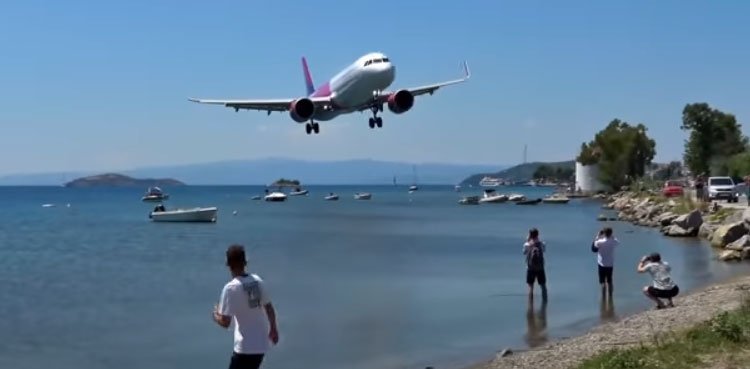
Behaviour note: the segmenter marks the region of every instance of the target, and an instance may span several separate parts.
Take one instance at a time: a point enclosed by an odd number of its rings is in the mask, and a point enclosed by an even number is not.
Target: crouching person
[[[674,307],[672,299],[679,294],[679,289],[671,277],[671,268],[667,262],[662,261],[659,253],[653,253],[643,257],[640,262],[637,269],[638,273],[643,273],[648,272],[652,278],[652,284],[643,288],[643,292],[646,296],[657,304],[657,309],[661,309],[667,307]],[[662,299],[667,300],[666,306]]]

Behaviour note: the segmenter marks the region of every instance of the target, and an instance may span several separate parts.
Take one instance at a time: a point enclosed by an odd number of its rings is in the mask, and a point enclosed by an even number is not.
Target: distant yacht
[[[499,178],[494,178],[490,176],[484,176],[481,181],[480,179],[479,185],[483,187],[497,187],[504,184],[503,179]]]
[[[413,172],[414,184],[409,187],[409,191],[410,193],[418,190],[419,188],[416,183],[417,183],[416,165],[413,165]]]

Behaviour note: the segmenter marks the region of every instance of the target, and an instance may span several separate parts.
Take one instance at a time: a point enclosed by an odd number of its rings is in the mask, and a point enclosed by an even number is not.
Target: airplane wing
[[[276,99],[254,100],[220,100],[202,99],[188,98],[188,100],[193,102],[207,104],[223,105],[226,107],[232,108],[236,111],[241,109],[265,111],[269,112],[276,111],[288,111],[291,103],[297,99]],[[331,101],[329,97],[314,97],[309,99],[318,107],[323,107],[331,104]]]
[[[413,96],[417,96],[425,94],[433,94],[439,88],[464,82],[470,79],[471,75],[467,62],[463,62],[462,66],[464,74],[461,78],[457,79],[433,84],[417,87],[404,89],[410,92]],[[370,109],[374,106],[381,106],[387,102],[389,97],[395,92],[391,91],[382,93],[377,99],[359,108],[359,111]]]

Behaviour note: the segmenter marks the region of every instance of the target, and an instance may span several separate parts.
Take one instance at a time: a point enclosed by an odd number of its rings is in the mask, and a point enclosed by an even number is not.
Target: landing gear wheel
[[[375,122],[378,128],[382,128],[382,118],[380,117],[376,117],[375,120]]]
[[[312,129],[316,135],[317,134],[319,133],[319,124],[317,123],[313,123],[312,125]]]
[[[372,129],[376,128],[375,127],[375,119],[373,118],[369,118],[369,127]]]
[[[312,125],[308,123],[307,125],[306,123],[306,132],[308,135],[311,134],[312,130],[313,130]]]

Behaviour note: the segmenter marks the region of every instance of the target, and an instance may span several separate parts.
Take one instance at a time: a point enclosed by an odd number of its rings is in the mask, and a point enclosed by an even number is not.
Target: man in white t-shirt
[[[598,272],[599,282],[601,286],[602,293],[602,297],[608,296],[610,300],[612,299],[613,289],[613,282],[614,253],[620,241],[613,237],[613,232],[611,228],[607,227],[602,230],[599,234],[599,238],[594,241],[592,248],[597,254]]]
[[[221,293],[219,304],[214,308],[213,319],[217,324],[224,328],[228,328],[233,320],[235,325],[234,336],[234,347],[229,369],[255,369],[259,368],[271,343],[276,344],[279,338],[276,324],[275,311],[269,299],[261,278],[254,274],[247,274],[245,270],[247,263],[243,246],[239,245],[231,245],[226,251],[226,264],[232,275],[232,280],[225,285]]]

